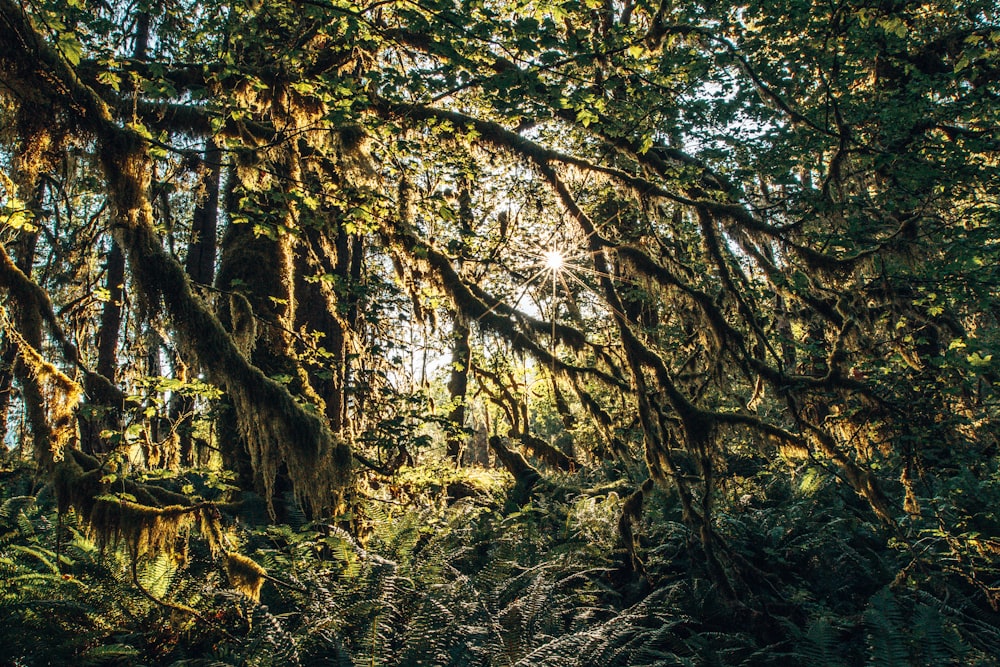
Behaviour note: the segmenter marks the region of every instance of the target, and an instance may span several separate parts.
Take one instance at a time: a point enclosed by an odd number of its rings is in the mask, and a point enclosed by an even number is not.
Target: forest
[[[681,666],[999,665],[1000,649],[1000,6],[985,0],[0,0],[0,665],[643,667]]]

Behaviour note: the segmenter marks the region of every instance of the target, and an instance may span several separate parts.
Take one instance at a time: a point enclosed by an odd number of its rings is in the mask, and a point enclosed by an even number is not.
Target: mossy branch
[[[492,306],[479,297],[479,293],[464,281],[444,254],[412,232],[386,222],[382,230],[384,236],[397,253],[415,263],[424,265],[426,272],[437,277],[440,285],[451,297],[457,308],[470,319],[500,334],[517,349],[531,354],[539,363],[568,375],[589,375],[599,379],[610,386],[624,388],[626,384],[622,380],[599,369],[568,364],[552,354],[512,322],[510,317],[520,320],[519,313],[511,309],[511,317],[498,315],[497,307],[500,303],[499,299],[491,298]]]
[[[519,503],[524,502],[529,497],[532,490],[543,478],[541,474],[525,460],[522,454],[509,448],[500,436],[491,436],[488,441],[490,447],[505,468],[515,479],[515,495],[514,500]]]

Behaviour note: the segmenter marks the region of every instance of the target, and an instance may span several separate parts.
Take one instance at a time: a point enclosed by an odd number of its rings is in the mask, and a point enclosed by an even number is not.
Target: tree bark
[[[114,383],[117,379],[118,342],[122,317],[122,308],[124,295],[125,257],[121,247],[116,241],[112,241],[105,267],[105,288],[109,296],[103,307],[97,336],[98,356],[96,371]]]
[[[7,443],[7,435],[9,423],[9,412],[14,392],[13,382],[14,376],[14,366],[16,358],[16,347],[5,335],[0,341],[0,447]]]
[[[220,189],[222,152],[213,139],[207,139],[206,143],[197,193],[196,203],[192,218],[191,238],[188,247],[185,266],[186,271],[194,282],[203,285],[212,285],[214,281],[217,252],[218,206]]]
[[[456,312],[453,320],[452,339],[452,360],[448,385],[449,396],[453,407],[449,413],[449,418],[455,430],[448,434],[446,444],[447,454],[457,465],[462,463],[463,451],[467,437],[464,431],[466,412],[466,401],[471,357],[470,342],[470,328],[464,315],[460,312]]]
[[[36,461],[42,470],[50,470],[54,463],[51,447],[52,432],[45,408],[45,399],[37,379],[20,357],[15,360],[13,372],[21,391],[21,397],[24,404],[27,421],[33,436],[32,446]],[[15,320],[18,332],[26,344],[38,351],[42,346],[42,319],[36,304],[32,302],[22,302],[16,311]],[[15,264],[26,276],[31,277],[38,238],[38,232],[32,232],[21,239],[17,246],[17,253]]]
[[[210,286],[214,284],[217,254],[218,220],[222,152],[215,141],[209,137],[206,141],[192,222],[191,236],[188,245],[185,266],[185,270],[193,282],[200,285]],[[179,462],[186,466],[199,466],[202,454],[197,449],[192,418],[195,407],[195,400],[188,396],[176,395],[170,404],[170,421],[175,424]],[[181,359],[177,359],[181,381],[188,381],[188,370]]]

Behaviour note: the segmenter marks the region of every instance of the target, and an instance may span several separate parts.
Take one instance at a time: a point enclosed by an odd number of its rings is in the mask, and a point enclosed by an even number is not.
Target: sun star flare
[[[544,255],[546,268],[552,271],[559,271],[564,265],[564,257],[562,253],[557,250],[549,250]]]

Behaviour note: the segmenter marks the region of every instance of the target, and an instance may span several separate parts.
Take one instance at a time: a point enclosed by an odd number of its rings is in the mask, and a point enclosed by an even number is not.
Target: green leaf
[[[117,73],[105,70],[98,73],[97,80],[101,83],[109,86],[116,91],[120,91],[121,77]]]
[[[578,110],[576,118],[585,128],[599,120],[599,116],[588,108],[583,108]]]
[[[24,209],[10,209],[4,206],[4,211],[7,215],[3,223],[15,230],[26,232],[33,232],[37,230],[37,226],[31,223],[34,217],[31,211]]]
[[[56,47],[59,51],[70,64],[75,67],[79,64],[82,58],[83,48],[80,42],[74,33],[70,32],[64,32],[59,35],[56,42]]]
[[[967,362],[974,367],[982,367],[990,365],[993,355],[991,354],[983,355],[978,352],[974,352],[966,357]]]

